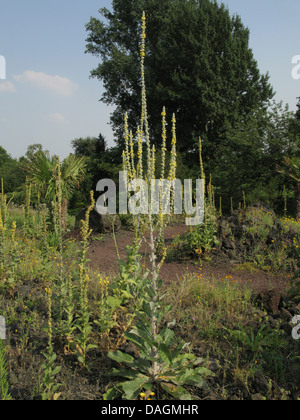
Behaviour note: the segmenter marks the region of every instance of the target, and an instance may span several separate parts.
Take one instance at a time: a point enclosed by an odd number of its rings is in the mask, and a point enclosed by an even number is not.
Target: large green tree
[[[95,191],[98,181],[104,178],[112,179],[117,183],[119,179],[119,171],[122,167],[122,150],[118,148],[114,148],[108,149],[106,141],[101,133],[98,138],[94,137],[80,138],[75,139],[71,142],[74,152],[77,157],[84,157],[86,161],[86,173],[83,181],[77,191],[75,191],[71,198],[70,203],[71,208],[75,211],[85,206],[89,203],[91,190]]]
[[[169,116],[175,111],[177,118],[178,150],[190,154],[188,162],[192,163],[197,161],[198,155],[195,151],[199,135],[203,138],[204,157],[210,172],[216,163],[215,156],[226,140],[225,133],[237,123],[246,119],[259,109],[264,109],[273,94],[268,75],[261,75],[249,44],[249,31],[243,24],[240,17],[236,15],[232,16],[227,8],[216,1],[202,0],[112,0],[112,11],[105,8],[100,9],[100,18],[91,18],[86,27],[88,33],[86,51],[100,58],[100,64],[90,73],[103,83],[105,90],[101,100],[116,107],[111,118],[113,126],[120,141],[124,112],[129,111],[129,121],[133,128],[140,114],[140,93],[141,89],[139,61],[140,19],[144,9],[147,17],[147,54],[145,62],[145,72],[148,100],[149,121],[154,142],[160,143],[161,137],[160,115],[162,107],[166,106]]]
[[[0,146],[0,179],[3,179],[4,189],[5,193],[12,193],[17,191],[21,189],[23,184],[25,181],[25,175],[22,170],[20,162],[16,159],[13,159],[4,148]]]
[[[2,166],[4,165],[11,162],[13,160],[12,158],[5,149],[1,146],[0,147],[0,168],[4,167]]]
[[[216,162],[213,173],[218,194],[223,196],[224,205],[230,207],[230,196],[236,205],[240,202],[245,192],[248,202],[262,201],[267,203],[279,211],[283,208],[283,201],[282,196],[284,185],[289,189],[294,190],[291,180],[278,174],[276,167],[281,164],[286,156],[294,156],[299,150],[299,136],[297,136],[294,128],[295,114],[291,112],[281,103],[273,103],[267,111],[258,110],[247,118],[227,131],[225,136],[216,153]]]

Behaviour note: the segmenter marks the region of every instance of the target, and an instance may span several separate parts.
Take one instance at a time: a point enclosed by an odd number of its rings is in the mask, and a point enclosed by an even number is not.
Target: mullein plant
[[[81,244],[81,251],[79,259],[79,286],[80,290],[79,297],[79,311],[76,325],[79,330],[79,334],[76,338],[76,348],[78,361],[86,368],[86,355],[89,350],[96,347],[95,345],[89,344],[92,328],[90,320],[91,313],[88,298],[88,289],[90,278],[87,269],[87,264],[88,260],[87,257],[88,245],[89,247],[88,241],[92,231],[89,227],[90,214],[95,206],[94,194],[91,190],[91,203],[88,209],[87,209],[85,218],[82,222],[81,231],[81,235],[82,239]]]
[[[63,235],[64,235],[62,223],[62,205],[63,197],[62,193],[61,166],[60,158],[57,159],[57,164],[54,169],[53,176],[55,180],[55,197],[52,205],[55,235],[58,252],[57,265],[57,278],[53,285],[54,289],[54,293],[53,297],[56,304],[57,331],[62,338],[64,332],[64,322],[63,318],[65,306],[65,302],[68,289],[67,284],[67,277],[65,272],[63,240]]]
[[[17,226],[15,221],[12,222],[11,231],[10,243],[9,256],[9,267],[7,273],[9,274],[8,283],[10,288],[14,288],[15,285],[17,280],[16,277],[16,269],[19,262],[18,249],[17,250],[16,230]]]
[[[156,391],[157,396],[162,390],[177,399],[191,399],[191,396],[182,385],[190,385],[198,387],[206,386],[204,378],[211,373],[205,367],[199,367],[201,361],[188,351],[188,345],[175,337],[174,328],[176,321],[161,328],[165,315],[172,309],[164,304],[165,294],[161,293],[162,281],[159,277],[159,272],[164,260],[164,256],[159,263],[157,257],[158,242],[155,237],[155,232],[158,231],[158,236],[162,241],[165,224],[165,219],[162,213],[162,200],[160,200],[160,211],[157,219],[152,215],[151,204],[147,216],[137,216],[136,229],[137,236],[141,234],[140,229],[146,218],[149,235],[148,241],[150,249],[150,270],[144,280],[143,286],[140,290],[141,305],[136,312],[138,320],[134,328],[129,332],[125,333],[126,338],[138,348],[140,357],[136,358],[120,351],[109,353],[109,357],[123,366],[117,369],[113,369],[112,374],[121,377],[125,377],[125,381],[108,390],[104,397],[107,401],[121,396],[125,399],[132,400],[138,398],[141,392]],[[138,166],[133,170],[130,140],[130,134],[123,155],[124,168],[128,173],[128,178],[133,179],[134,175],[143,176],[149,187],[151,181],[155,176],[155,149],[151,147],[147,111],[147,104],[145,80],[146,34],[146,18],[144,13],[142,19],[142,29],[140,55],[141,61],[142,99],[142,108],[140,124],[138,131]],[[173,180],[176,176],[176,118],[173,114],[172,125],[172,145],[170,169],[168,179]],[[162,137],[162,160],[161,177],[165,170],[166,126],[164,109],[162,115],[163,132]],[[142,168],[143,139],[145,137],[147,157],[147,168]],[[150,198],[147,203],[152,203]]]
[[[3,179],[1,179],[1,184],[0,205],[0,273],[3,273],[5,265],[5,259],[6,255],[5,246],[5,240],[7,228],[7,210],[8,206],[7,197],[5,193],[4,192],[4,188]]]
[[[31,232],[31,229],[32,221],[30,217],[30,210],[31,200],[32,186],[28,179],[29,178],[26,178],[25,187],[25,203],[23,206],[23,228],[24,234],[25,236],[29,236]]]
[[[45,361],[42,365],[43,372],[42,376],[44,391],[42,394],[42,400],[48,400],[57,399],[59,395],[57,392],[61,385],[62,384],[56,382],[56,377],[61,370],[61,366],[56,366],[57,355],[54,351],[53,344],[53,337],[52,314],[52,291],[50,287],[46,287],[45,289],[47,297],[48,315],[48,322],[47,326],[48,340],[47,352],[43,353]]]

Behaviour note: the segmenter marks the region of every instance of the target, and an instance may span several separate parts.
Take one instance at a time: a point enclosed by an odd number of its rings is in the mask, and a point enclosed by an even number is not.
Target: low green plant
[[[118,261],[119,265],[119,276],[115,280],[112,286],[114,293],[118,298],[120,298],[123,305],[128,303],[129,300],[135,300],[135,307],[139,307],[138,302],[140,294],[141,289],[143,285],[143,281],[149,273],[144,271],[140,261],[142,257],[139,253],[141,243],[139,240],[135,245],[126,247],[127,257],[125,261],[121,260]]]
[[[117,323],[116,318],[117,318],[116,314],[122,303],[122,299],[117,297],[113,295],[109,295],[109,291],[108,287],[109,285],[109,281],[107,277],[103,278],[99,273],[98,277],[100,288],[100,300],[98,304],[99,310],[97,314],[98,318],[94,322],[100,329],[100,335],[109,335],[111,330]]]
[[[164,295],[162,294],[158,300],[148,302],[144,300],[142,309],[137,315],[138,321],[133,329],[125,334],[126,338],[138,349],[140,356],[136,358],[120,351],[109,353],[109,357],[123,366],[113,369],[112,375],[126,378],[126,381],[118,384],[109,390],[104,396],[104,400],[111,400],[122,396],[128,400],[136,399],[142,390],[146,391],[155,390],[158,395],[163,391],[175,399],[182,400],[190,400],[193,396],[184,388],[184,384],[204,389],[206,385],[205,379],[213,374],[207,368],[198,366],[204,362],[188,351],[183,354],[183,350],[188,350],[188,344],[176,338],[173,329],[175,325],[174,321],[161,328],[157,328],[155,335],[153,333],[153,321],[158,327],[170,310],[170,306],[163,306]],[[158,292],[154,290],[152,283],[148,282],[146,288],[150,298]],[[163,284],[160,280],[157,285],[159,290]]]
[[[23,206],[23,230],[24,234],[26,237],[31,236],[32,232],[33,234],[32,228],[33,223],[32,218],[30,212],[31,198],[32,186],[28,178],[26,179],[25,188],[25,203]]]
[[[244,326],[239,324],[237,330],[232,330],[224,327],[224,329],[228,334],[226,338],[228,342],[231,346],[236,347],[243,348],[244,354],[248,355],[250,361],[259,361],[261,358],[264,362],[265,358],[262,356],[266,354],[266,351],[278,351],[283,344],[282,336],[279,331],[270,328],[267,324],[263,324],[258,330],[251,326]]]
[[[92,330],[91,320],[90,322],[91,312],[88,297],[88,286],[90,281],[90,277],[87,271],[86,265],[88,261],[87,259],[88,241],[92,231],[89,227],[90,214],[95,205],[93,192],[91,192],[91,203],[88,209],[87,209],[85,218],[82,222],[81,231],[81,251],[79,257],[79,309],[77,317],[76,326],[79,331],[79,333],[76,338],[77,357],[80,363],[84,366],[86,366],[86,355],[89,350],[96,347],[95,345],[89,343]]]
[[[9,392],[9,387],[10,387],[8,379],[7,365],[5,351],[4,344],[3,340],[0,339],[0,400],[7,401],[7,400],[11,400],[12,398]]]
[[[216,223],[212,222],[208,222],[197,226],[194,229],[190,229],[186,234],[185,238],[186,244],[186,248],[187,252],[195,253],[199,256],[209,253],[212,249],[220,244],[217,234]]]
[[[17,268],[19,261],[18,250],[16,238],[16,222],[12,222],[11,232],[9,251],[9,262],[7,265],[6,271],[7,281],[7,285],[12,291],[16,285],[17,280],[16,271],[17,273]]]
[[[42,365],[42,379],[44,387],[44,391],[42,394],[42,400],[49,400],[56,399],[59,397],[56,393],[59,388],[60,388],[61,384],[56,382],[56,377],[61,370],[61,366],[54,366],[57,359],[57,356],[53,349],[52,338],[53,333],[52,326],[52,290],[47,286],[46,290],[48,306],[48,325],[47,329],[48,335],[48,343],[47,352],[43,354],[45,361]]]

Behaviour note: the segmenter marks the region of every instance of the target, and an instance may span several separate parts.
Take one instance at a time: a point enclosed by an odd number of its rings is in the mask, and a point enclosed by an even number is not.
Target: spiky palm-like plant
[[[50,214],[52,214],[52,203],[54,203],[56,199],[57,189],[56,181],[58,164],[60,165],[59,160],[56,156],[52,156],[47,152],[39,151],[29,159],[25,166],[25,170],[29,173],[30,181],[35,184],[37,184],[44,195]],[[79,186],[82,179],[86,172],[86,157],[80,157],[70,154],[63,162],[60,167],[61,178],[62,210],[62,225],[64,230],[66,227],[66,219],[69,199],[73,193]]]

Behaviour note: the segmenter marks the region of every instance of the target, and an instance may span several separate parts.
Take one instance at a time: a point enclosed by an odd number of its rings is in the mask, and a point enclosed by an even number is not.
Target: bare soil
[[[196,260],[183,262],[165,262],[161,270],[160,275],[165,283],[170,283],[179,279],[187,273],[196,272],[201,268],[201,273],[204,278],[219,280],[229,278],[234,282],[252,287],[255,293],[259,293],[264,290],[269,289],[275,289],[283,292],[291,279],[292,276],[284,273],[276,273],[259,270],[252,273],[238,268],[238,263],[216,253],[211,255],[209,261],[203,260],[200,262]],[[92,240],[89,250],[88,256],[91,268],[99,271],[105,275],[109,276],[118,274],[118,261],[116,248],[113,236],[112,234],[105,234],[101,241],[96,239]],[[126,260],[126,247],[132,245],[134,237],[134,233],[126,230],[120,230],[116,235],[119,254],[122,260]],[[173,238],[186,232],[187,227],[185,225],[169,226],[165,232],[165,237],[166,245],[170,244],[173,240]],[[143,242],[140,252],[143,255],[142,264],[149,268],[149,247],[147,242]],[[75,230],[72,234],[73,237],[79,237],[79,232]]]

